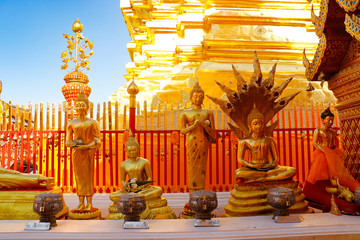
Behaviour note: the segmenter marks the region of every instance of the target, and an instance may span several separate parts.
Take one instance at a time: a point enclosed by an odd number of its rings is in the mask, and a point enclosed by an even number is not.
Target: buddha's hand
[[[147,187],[146,183],[145,185],[138,186],[134,188],[129,187],[126,189],[130,192],[136,192],[134,193],[141,191],[146,185]]]
[[[261,170],[266,170],[273,169],[275,166],[271,163],[267,163],[269,164],[265,164],[259,167],[258,169]]]
[[[262,165],[260,169],[261,170],[267,170],[275,168],[278,164],[278,158],[274,158],[276,159],[273,159],[273,161]]]
[[[197,116],[196,121],[198,121],[200,125],[204,126],[205,125],[209,126],[210,125],[210,121],[205,117],[207,116]]]
[[[77,149],[83,149],[81,150],[85,149],[87,149],[91,148],[87,145],[77,145],[73,147]]]
[[[263,164],[254,164],[243,159],[239,158],[239,164],[243,165],[250,168],[256,169],[260,168]]]

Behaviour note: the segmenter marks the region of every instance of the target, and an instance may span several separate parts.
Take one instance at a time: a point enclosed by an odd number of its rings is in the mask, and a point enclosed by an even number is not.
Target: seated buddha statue
[[[221,98],[208,96],[213,102],[220,106],[223,111],[232,121],[228,123],[229,126],[238,139],[238,161],[243,166],[235,171],[236,178],[234,184],[234,188],[230,191],[231,196],[226,206],[223,217],[249,216],[263,214],[272,212],[272,207],[267,204],[267,198],[268,190],[272,188],[281,187],[290,188],[294,191],[296,202],[289,210],[291,212],[304,212],[308,211],[308,205],[302,192],[298,186],[299,182],[292,179],[296,173],[295,168],[288,166],[280,166],[277,145],[271,134],[278,124],[278,120],[270,123],[274,117],[300,92],[294,92],[287,96],[281,97],[282,93],[286,88],[293,78],[287,79],[276,87],[274,78],[276,69],[276,63],[269,73],[268,78],[263,78],[259,60],[255,51],[253,64],[254,70],[249,82],[246,82],[234,65],[233,67],[234,75],[237,82],[236,89],[232,89],[230,86],[217,82],[224,94]]]
[[[334,114],[327,108],[321,115],[321,127],[314,130],[313,143],[315,149],[313,153],[313,157],[311,167],[304,186],[304,193],[307,199],[329,209],[332,207],[331,203],[332,193],[336,196],[335,201],[341,211],[347,214],[358,215],[360,212],[360,206],[352,202],[355,198],[353,193],[357,187],[360,187],[360,183],[355,180],[344,164],[344,151],[338,147],[337,134],[336,130],[332,128],[334,120]]]
[[[271,136],[265,136],[264,130],[265,130],[264,118],[263,114],[258,111],[255,105],[254,106],[247,119],[248,123],[248,127],[250,131],[249,136],[243,139],[239,140],[239,163],[245,166],[236,170],[236,176],[246,182],[253,182],[274,181],[292,178],[296,173],[296,169],[292,167],[278,165],[278,155],[276,142]],[[244,160],[247,153],[248,155],[248,160]]]
[[[41,175],[36,174],[32,174],[20,173],[20,172],[8,169],[0,168],[0,190],[6,189],[7,190],[30,189],[52,189],[54,186],[54,178],[50,177],[45,177]]]
[[[344,151],[338,147],[337,138],[337,134],[335,130],[331,128],[333,124],[334,120],[334,114],[329,110],[331,109],[326,109],[321,115],[321,120],[322,124],[320,128],[316,129],[314,132],[313,142],[315,149],[313,153],[313,160],[311,168],[308,176],[306,180],[314,185],[317,181],[324,180],[328,180],[331,178],[338,178],[340,185],[348,187],[351,191],[355,191],[355,188],[360,187],[360,183],[354,179],[347,169],[344,164]]]
[[[120,196],[130,192],[140,193],[144,196],[147,203],[147,208],[140,216],[141,218],[150,219],[156,218],[160,219],[169,218],[176,218],[174,213],[167,205],[167,200],[161,197],[163,193],[162,187],[151,185],[152,179],[152,173],[150,164],[148,160],[143,158],[139,157],[139,145],[130,131],[130,135],[128,140],[125,145],[125,150],[126,150],[128,159],[120,164],[120,176],[122,189],[109,195],[112,202],[109,208],[110,215],[109,213],[108,219],[121,219],[125,216],[119,213],[116,206]],[[148,182],[141,185],[135,183],[144,182]],[[136,180],[133,183],[131,181]],[[127,179],[130,179],[128,182]]]

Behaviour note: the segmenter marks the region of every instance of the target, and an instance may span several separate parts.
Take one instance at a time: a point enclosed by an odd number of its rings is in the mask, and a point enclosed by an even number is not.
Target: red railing
[[[70,192],[76,189],[73,172],[71,149],[65,146],[65,131],[1,131],[1,167],[16,169],[22,172],[33,173],[38,173],[55,178],[55,184]],[[154,180],[156,185],[163,187],[165,192],[187,192],[186,137],[179,134],[179,130],[138,130],[135,135],[140,144],[140,155],[150,161]],[[237,161],[237,141],[230,130],[217,130],[218,137],[217,142],[211,145],[209,153],[206,182],[206,188],[217,191],[231,191],[235,178],[234,174],[239,165]],[[95,177],[94,181],[97,192],[111,192],[120,188],[120,178],[119,173],[120,163],[126,159],[124,148],[123,131],[116,131],[102,130],[101,134],[103,139],[103,146],[97,153],[95,159]],[[282,128],[274,130],[273,135],[278,144],[280,165],[292,166],[297,169],[296,179],[303,183],[309,171],[312,153],[312,136],[314,128]],[[30,165],[36,166],[31,170]]]
[[[76,187],[73,174],[71,149],[65,146],[66,135],[61,123],[63,113],[59,110],[58,123],[60,131],[41,131],[44,130],[42,113],[40,113],[40,128],[36,128],[38,116],[36,110],[34,116],[28,119],[35,119],[33,126],[28,127],[35,130],[25,130],[24,121],[18,125],[19,121],[7,122],[3,119],[3,124],[0,133],[0,167],[16,169],[22,172],[33,173],[38,173],[55,178],[55,184],[68,192],[76,191]],[[148,114],[145,103],[143,115],[138,107],[136,131],[135,135],[140,144],[140,156],[146,158],[150,161],[155,184],[162,187],[165,192],[187,192],[186,136],[179,135],[179,115],[182,111],[178,105],[178,110],[160,111],[160,105],[155,113],[152,109]],[[312,142],[313,131],[320,126],[320,114],[325,105],[306,104],[303,107],[300,103],[297,105],[293,104],[277,114],[276,119],[280,120],[278,128],[274,130],[273,135],[278,145],[280,165],[292,166],[297,169],[296,179],[303,184],[310,168],[313,149]],[[104,110],[100,125],[107,130],[100,130],[103,141],[102,148],[96,153],[95,162],[95,187],[97,192],[111,192],[120,188],[120,178],[119,173],[120,163],[126,159],[124,148],[124,130],[120,130],[120,118],[117,111]],[[217,140],[209,149],[209,154],[205,188],[217,191],[227,191],[231,189],[235,180],[235,171],[239,166],[237,160],[237,139],[226,126],[230,119],[214,105],[215,124],[217,128]],[[335,127],[339,126],[337,114],[335,110]],[[123,119],[123,129],[127,126],[125,113]],[[45,129],[49,129],[50,123],[48,118]],[[98,110],[97,118],[100,122],[100,114]],[[68,122],[66,113],[63,121]],[[56,124],[52,120],[52,130]],[[94,115],[90,111],[90,116]],[[132,119],[133,124],[136,119]],[[111,116],[116,113],[114,118]]]

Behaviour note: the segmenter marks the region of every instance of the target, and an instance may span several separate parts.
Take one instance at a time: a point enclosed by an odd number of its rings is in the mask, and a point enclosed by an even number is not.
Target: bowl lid
[[[143,194],[135,193],[126,193],[128,194],[124,194],[119,197],[119,201],[125,202],[132,201],[145,201],[145,198]]]
[[[212,191],[204,190],[198,190],[200,191],[191,192],[190,194],[190,198],[192,199],[203,198],[205,196],[210,199],[215,198],[216,198],[216,193]]]
[[[268,190],[268,194],[292,194],[293,196],[294,192],[291,188],[279,187],[275,187],[277,188],[272,188]]]
[[[62,200],[62,195],[57,193],[41,193],[43,194],[39,194],[35,196],[34,201],[49,201],[49,202],[51,201]]]

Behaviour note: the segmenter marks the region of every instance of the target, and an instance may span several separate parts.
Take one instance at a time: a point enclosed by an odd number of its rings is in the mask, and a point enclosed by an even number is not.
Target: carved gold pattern
[[[351,99],[355,99],[360,97],[360,83],[359,79],[360,73],[360,68],[354,66],[354,67],[346,69],[340,72],[329,80],[329,89],[333,91],[334,95],[338,98],[338,104],[337,106],[338,110],[345,108],[352,105]],[[341,113],[340,120],[344,118]]]
[[[346,30],[350,35],[358,40],[360,40],[360,19],[354,14],[353,13],[351,17],[347,14],[345,16],[345,26]]]
[[[327,79],[335,73],[339,71],[344,57],[347,51],[349,44],[351,41],[351,36],[346,32],[342,22],[345,17],[345,11],[334,1],[323,0],[321,2],[320,13],[317,17],[312,9],[312,20],[316,26],[315,27],[316,33],[320,38],[319,44],[316,53],[315,53],[313,62],[309,62],[304,53],[303,59],[303,63],[306,69],[306,78],[310,81],[316,81],[321,71],[325,74],[325,79]]]
[[[350,119],[342,121],[340,125],[342,130],[342,132],[346,132],[346,134],[342,134],[342,141],[344,150],[347,157],[345,164],[347,168],[355,179],[359,181],[360,177],[360,172],[358,167],[360,163],[360,118],[353,118],[355,119]],[[354,111],[357,111],[358,116],[360,116],[359,106],[358,105]]]
[[[352,64],[354,64],[360,60],[360,41],[353,39],[349,46],[346,54],[343,61],[342,65],[342,69],[344,69],[351,65]]]
[[[357,8],[359,4],[360,0],[336,0],[336,1],[339,5],[342,8],[346,11],[355,11]]]
[[[328,6],[329,0],[324,0],[326,1],[321,1],[320,11],[319,16],[318,15],[317,17],[312,7],[311,12],[311,16],[313,24],[314,22],[315,27],[315,31],[316,35],[320,38],[322,37],[323,29],[324,31],[325,23],[327,18],[328,12]]]
[[[318,68],[319,68],[321,64],[321,59],[322,61],[326,48],[327,42],[325,34],[323,33],[321,36],[313,61],[312,61],[309,65],[305,54],[305,50],[303,56],[303,63],[306,68],[305,75],[307,79],[311,81],[313,79],[314,79],[315,74],[318,72]]]

